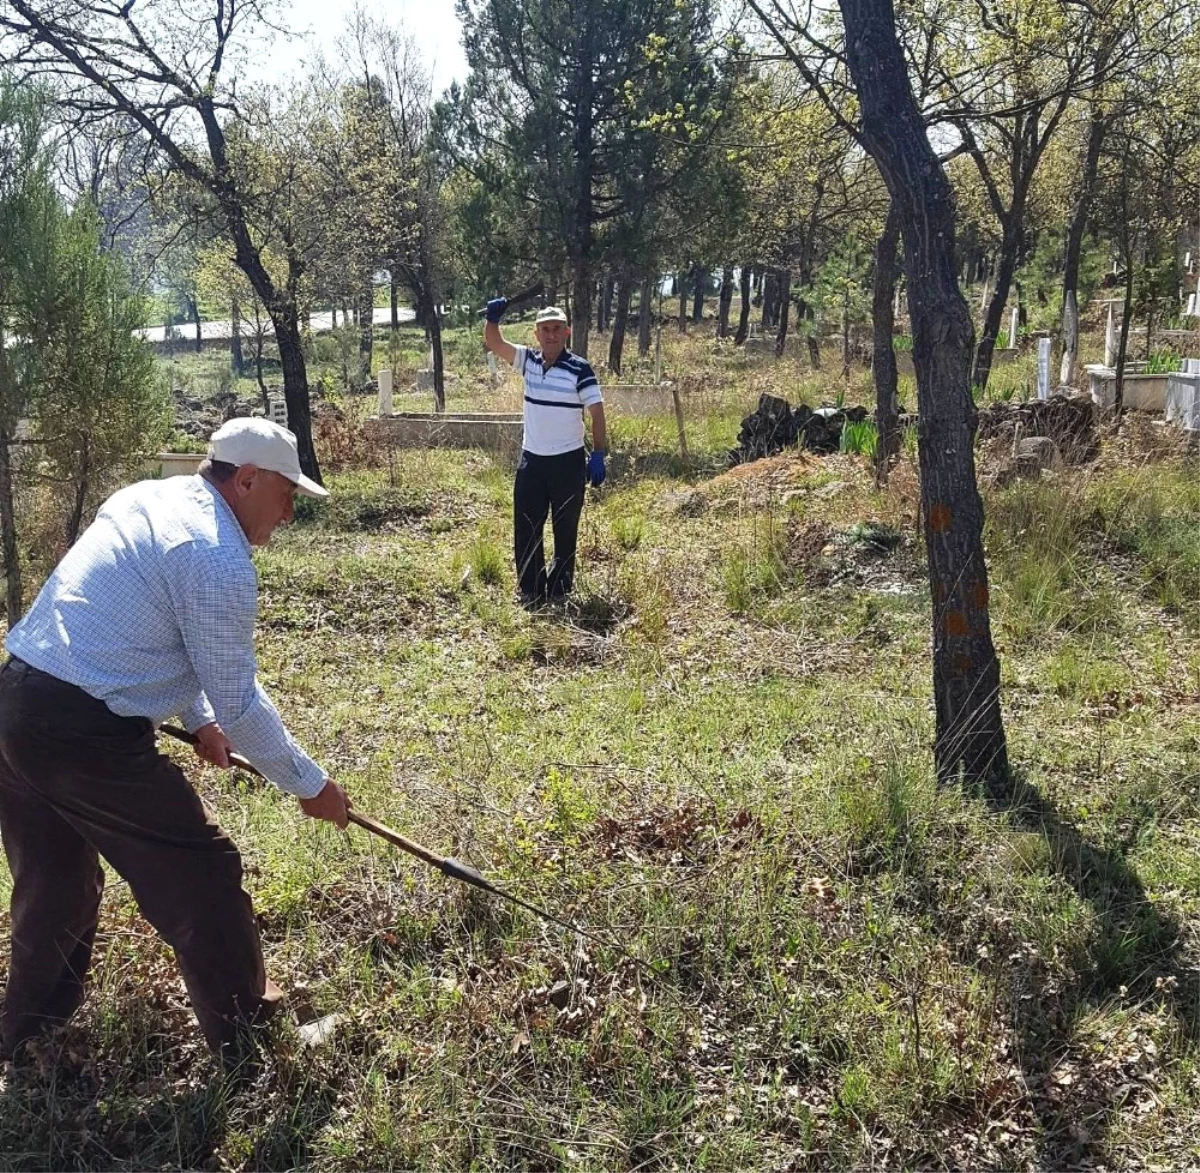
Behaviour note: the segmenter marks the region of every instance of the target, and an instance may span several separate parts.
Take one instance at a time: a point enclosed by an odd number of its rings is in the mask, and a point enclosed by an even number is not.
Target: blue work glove
[[[486,319],[489,323],[499,324],[508,305],[508,300],[503,297],[498,297],[487,302],[485,313]]]
[[[587,467],[587,480],[593,486],[598,487],[604,482],[606,475],[604,450],[594,449],[590,455]]]

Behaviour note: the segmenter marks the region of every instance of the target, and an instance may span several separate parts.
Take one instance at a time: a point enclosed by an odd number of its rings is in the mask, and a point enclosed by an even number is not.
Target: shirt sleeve
[[[200,692],[193,703],[181,712],[180,716],[188,732],[193,733],[200,728],[217,720],[211,705],[204,693]]]
[[[180,572],[167,576],[183,642],[212,715],[233,745],[271,782],[280,789],[299,798],[316,797],[327,781],[327,775],[299,746],[286,729],[279,713],[257,680],[254,634],[257,611],[257,583],[254,573],[218,557],[213,552],[188,545],[173,552],[181,559]],[[199,713],[198,702],[189,708],[189,718]]]
[[[603,402],[601,390],[593,368],[585,361],[577,382],[577,388],[582,405],[586,407]]]
[[[514,356],[512,362],[513,369],[519,374],[523,374],[526,360],[529,348],[523,345],[514,345]]]

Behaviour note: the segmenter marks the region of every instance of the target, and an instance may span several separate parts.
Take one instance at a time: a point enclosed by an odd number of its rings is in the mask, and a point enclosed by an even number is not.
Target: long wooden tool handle
[[[448,877],[468,884],[525,909],[537,916],[601,944],[614,948],[643,968],[650,970],[646,963],[619,945],[570,921],[566,920],[495,885],[474,868],[451,857],[441,856],[371,817],[347,808],[348,820],[414,857],[434,867]],[[196,736],[179,727],[163,724],[158,731],[193,746],[198,742]],[[229,752],[230,765],[264,779],[264,775],[240,754]]]
[[[402,835],[375,819],[349,808],[347,812],[350,821],[415,857],[438,869],[448,876],[491,890],[491,885],[475,870],[452,859],[441,856],[420,844]],[[181,728],[165,724],[159,727],[161,732],[193,746],[198,742],[196,736]],[[240,754],[229,752],[230,765],[263,779],[262,773]]]
[[[530,300],[541,296],[544,291],[544,281],[539,280],[528,287],[506,298],[506,311],[516,307]],[[479,316],[483,316],[487,309],[479,311]]]
[[[439,869],[444,862],[443,857],[370,817],[350,808],[347,815],[351,822],[394,845],[409,854]]]

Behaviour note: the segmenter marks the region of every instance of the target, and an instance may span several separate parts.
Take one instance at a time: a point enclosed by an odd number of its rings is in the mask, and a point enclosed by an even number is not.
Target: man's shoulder
[[[594,370],[587,359],[569,350],[564,350],[557,363],[579,376],[586,374],[594,376]]]
[[[178,476],[156,481],[143,481],[120,490],[103,507],[118,524],[139,519],[152,546],[161,553],[173,553],[190,561],[220,565],[226,570],[246,561],[244,541],[228,508],[223,508],[216,492],[200,476]]]

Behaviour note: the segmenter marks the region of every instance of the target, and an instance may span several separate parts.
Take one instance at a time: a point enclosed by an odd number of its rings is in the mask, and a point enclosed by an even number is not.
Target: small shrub
[[[749,610],[756,601],[777,595],[783,586],[786,570],[782,538],[778,531],[770,530],[765,538],[752,541],[749,547],[737,547],[727,554],[723,563],[723,577],[726,602],[734,613],[743,613]]]
[[[856,523],[846,532],[851,541],[882,553],[893,552],[900,544],[903,536],[896,527],[888,523],[875,520],[869,520]]]
[[[848,420],[844,424],[839,446],[841,452],[856,455],[861,455],[873,459],[878,445],[878,431],[874,422],[867,420],[852,422]]]
[[[627,551],[632,551],[640,547],[644,534],[644,522],[640,516],[618,518],[613,525],[613,536],[620,548]]]
[[[502,581],[505,565],[505,558],[499,548],[491,541],[482,538],[475,541],[469,549],[468,558],[474,576],[484,585],[496,585]]]
[[[1172,373],[1180,370],[1182,364],[1180,354],[1169,351],[1156,351],[1151,353],[1143,368],[1143,373],[1150,374]]]

